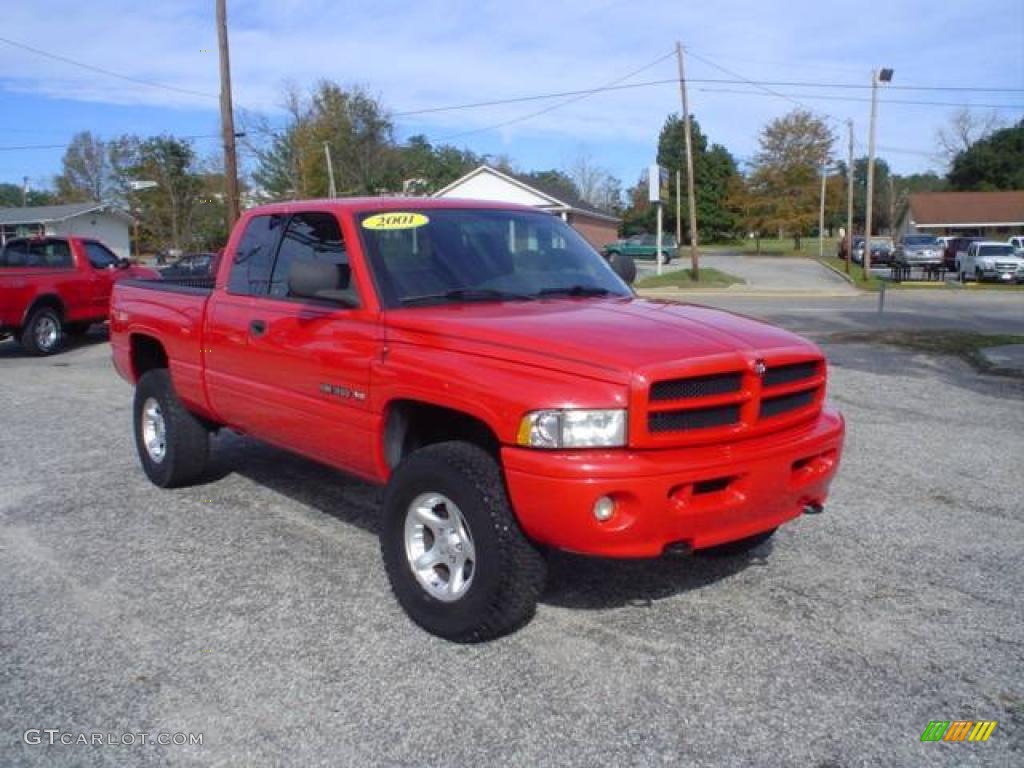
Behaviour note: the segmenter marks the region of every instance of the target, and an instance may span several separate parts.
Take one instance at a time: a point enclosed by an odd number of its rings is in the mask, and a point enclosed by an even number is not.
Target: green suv
[[[603,254],[610,259],[617,254],[627,255],[635,259],[654,259],[657,248],[657,236],[653,234],[638,234],[625,239],[614,242],[603,247]],[[661,264],[669,264],[677,247],[675,237],[671,235],[663,235]]]

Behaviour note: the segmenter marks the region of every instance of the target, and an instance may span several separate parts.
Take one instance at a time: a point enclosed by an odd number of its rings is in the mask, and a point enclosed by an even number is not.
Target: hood
[[[454,348],[546,368],[571,368],[595,377],[622,381],[630,374],[652,366],[681,365],[700,358],[779,349],[797,350],[821,354],[814,344],[794,334],[750,318],[697,305],[628,298],[569,298],[526,302],[474,303],[395,310],[388,313],[389,341]]]

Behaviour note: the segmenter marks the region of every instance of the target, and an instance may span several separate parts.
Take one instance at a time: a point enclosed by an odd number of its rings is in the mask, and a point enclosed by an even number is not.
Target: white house
[[[523,178],[484,164],[432,195],[441,198],[458,198],[520,204],[535,207],[558,214],[593,246],[599,249],[603,246],[618,239],[618,229],[621,219],[574,197],[567,197],[564,191],[547,189],[533,179]]]
[[[94,238],[104,243],[120,257],[129,258],[131,243],[130,228],[134,219],[125,211],[107,203],[87,202],[60,205],[11,208],[0,208],[0,246],[14,237],[50,235],[55,236],[73,236]]]

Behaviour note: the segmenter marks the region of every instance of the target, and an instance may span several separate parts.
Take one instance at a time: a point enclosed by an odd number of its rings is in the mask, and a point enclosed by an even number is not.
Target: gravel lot
[[[130,388],[111,370],[107,345],[96,338],[54,358],[24,359],[10,343],[0,344],[0,766],[185,765],[516,765],[520,766],[719,765],[737,766],[1024,765],[1024,502],[1024,391],[1019,381],[980,377],[958,361],[882,347],[831,345],[832,395],[849,420],[845,461],[825,515],[797,520],[750,557],[619,563],[556,556],[548,591],[533,622],[514,636],[482,646],[449,645],[414,628],[391,599],[376,546],[374,488],[237,436],[217,438],[214,479],[190,490],[160,491],[148,484],[136,462],[129,427]],[[29,746],[21,740],[29,727],[73,733],[202,732],[203,746]],[[930,720],[995,719],[1000,724],[985,744],[920,744],[919,737]]]

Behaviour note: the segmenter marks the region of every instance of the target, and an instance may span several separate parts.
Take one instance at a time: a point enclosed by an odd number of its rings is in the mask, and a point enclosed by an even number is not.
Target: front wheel
[[[670,263],[672,258],[668,252],[663,252],[661,255],[661,264],[666,265]]]
[[[209,454],[209,431],[181,402],[175,392],[169,372],[165,369],[155,369],[144,374],[138,381],[135,391],[133,413],[136,448],[144,471],[151,482],[160,487],[169,488],[187,485],[198,479],[205,470]]]
[[[33,311],[22,331],[20,339],[23,348],[30,354],[40,356],[50,355],[59,351],[64,339],[64,328],[60,313],[52,307],[44,306]]]
[[[527,540],[518,525],[507,496],[500,467],[494,458],[477,446],[462,441],[433,444],[411,453],[394,471],[385,492],[381,537],[382,556],[393,592],[410,619],[433,635],[459,642],[478,642],[504,635],[520,627],[531,618],[546,580],[546,565],[540,552]]]

